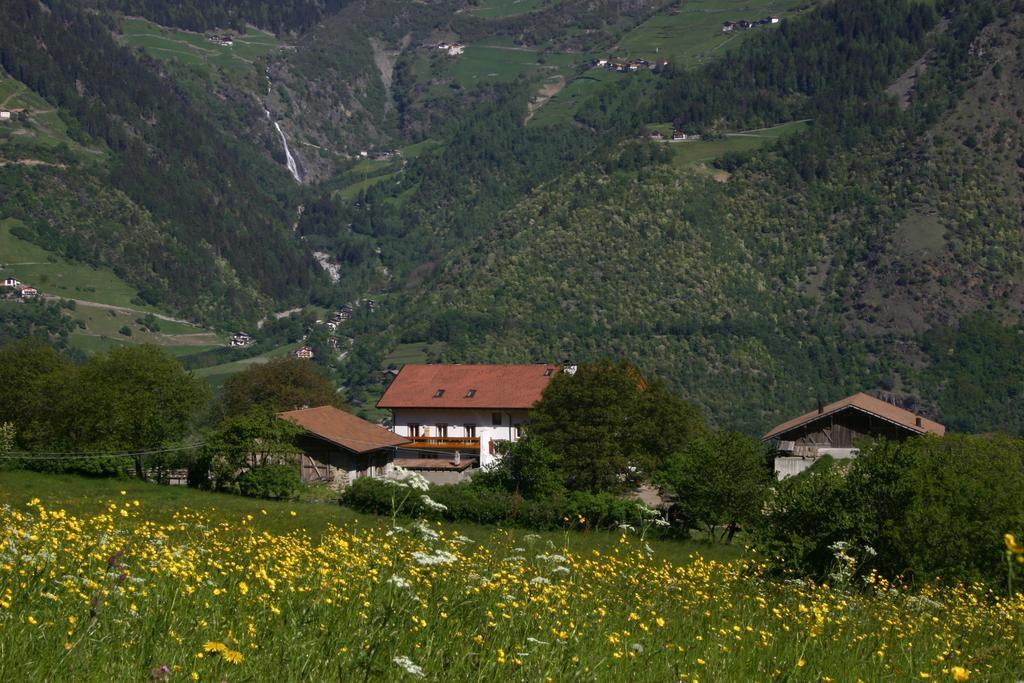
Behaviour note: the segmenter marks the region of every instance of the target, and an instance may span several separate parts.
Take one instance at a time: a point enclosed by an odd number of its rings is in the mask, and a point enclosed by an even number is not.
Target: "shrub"
[[[996,436],[974,437],[956,435],[943,438],[921,437],[898,443],[880,442],[868,448],[848,465],[829,465],[803,476],[780,482],[756,537],[759,546],[784,567],[806,574],[824,576],[834,562],[830,546],[840,541],[876,550],[875,566],[886,576],[926,582],[938,578],[946,581],[1001,580],[1006,574],[1001,562],[1003,533],[1024,526],[1024,512],[1020,504],[1020,491],[1024,489],[1024,441]]]
[[[614,529],[621,523],[640,525],[646,519],[637,501],[606,493],[573,492],[566,496],[531,500],[504,490],[479,485],[474,481],[453,485],[431,487],[428,494],[431,499],[445,506],[445,510],[431,510],[423,503],[421,494],[398,488],[379,479],[360,477],[342,492],[340,503],[359,512],[388,515],[396,508],[405,517],[429,517],[454,521],[466,521],[481,524],[513,526],[541,530],[563,529],[568,522],[574,526],[581,524],[593,529]]]
[[[275,499],[289,499],[297,497],[301,484],[298,468],[293,464],[269,464],[256,467],[240,476],[237,481],[238,492],[242,495],[252,497]]]

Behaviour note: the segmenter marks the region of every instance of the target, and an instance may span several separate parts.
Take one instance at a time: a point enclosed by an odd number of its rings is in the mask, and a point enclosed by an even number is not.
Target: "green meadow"
[[[722,140],[706,140],[666,141],[660,144],[670,145],[673,152],[673,164],[683,167],[693,166],[714,160],[730,152],[743,152],[761,148],[786,135],[790,135],[806,129],[809,123],[805,121],[791,122],[768,128],[726,134]]]
[[[0,67],[0,108],[24,110],[27,120],[17,120],[0,123],[0,157],[10,159],[33,159],[35,151],[50,151],[63,146],[79,160],[86,161],[102,159],[105,155],[104,149],[98,145],[83,146],[69,136],[66,124],[59,116],[55,107],[19,81],[11,77]],[[4,257],[0,251],[0,261]]]
[[[722,33],[723,22],[743,20],[752,21],[773,15],[783,17],[793,13],[797,8],[808,5],[807,0],[691,0],[683,4],[677,14],[664,10],[628,33],[621,39],[613,56],[619,58],[644,58],[650,60],[664,59],[687,66],[693,66],[707,61],[740,42],[746,37],[765,30],[774,30],[777,26],[764,26],[745,31]]]
[[[198,369],[194,371],[197,376],[205,378],[215,390],[219,389],[229,377],[252,366],[267,362],[271,359],[285,357],[302,345],[294,343],[282,346],[253,357],[238,360]]]
[[[125,44],[142,50],[156,58],[164,60],[176,60],[183,64],[209,69],[215,67],[232,76],[252,75],[256,60],[280,50],[283,44],[271,33],[250,26],[244,35],[233,35],[233,46],[223,46],[209,41],[206,35],[177,29],[166,28],[141,18],[124,18],[120,40]]]
[[[481,0],[478,4],[469,8],[468,12],[475,16],[483,18],[501,18],[515,16],[556,4],[553,0]]]

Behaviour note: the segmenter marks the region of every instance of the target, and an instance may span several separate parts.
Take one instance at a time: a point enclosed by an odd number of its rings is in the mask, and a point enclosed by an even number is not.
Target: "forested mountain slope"
[[[763,152],[724,160],[718,174],[661,162],[648,143],[628,143],[604,164],[585,167],[519,202],[491,232],[449,259],[429,288],[410,295],[402,310],[404,337],[447,340],[445,359],[498,361],[617,356],[668,377],[721,423],[755,431],[811,404],[861,389],[884,389],[937,415],[960,415],[958,429],[1022,428],[1007,416],[1020,407],[1021,375],[1009,378],[972,356],[972,397],[946,390],[951,373],[937,372],[936,337],[921,337],[926,328],[946,329],[979,308],[1012,325],[1022,311],[1021,122],[1020,7],[950,3],[948,22],[915,3],[836,3],[818,15],[699,74],[683,73],[660,91],[647,112],[610,93],[602,110],[653,120],[669,118],[704,131],[765,124],[771,116],[813,116],[812,129]],[[909,69],[916,70],[911,107],[905,108],[885,89]],[[971,318],[973,329],[989,329],[994,357],[1013,350],[996,331]],[[998,377],[999,391],[982,389]],[[946,363],[959,352],[945,347]]]
[[[296,215],[287,198],[287,175],[273,161],[232,136],[190,102],[190,98],[154,64],[145,64],[113,41],[112,24],[104,16],[81,11],[75,3],[8,1],[0,27],[0,67],[44,98],[66,123],[73,141],[109,150],[105,159],[81,159],[57,149],[48,152],[43,165],[10,164],[1,168],[4,189],[3,216],[20,219],[25,225],[21,236],[66,255],[93,262],[113,264],[146,293],[150,303],[161,302],[212,320],[250,315],[271,300],[305,295],[314,275],[312,261],[302,253],[287,230]],[[17,161],[34,153],[12,143],[3,150]]]

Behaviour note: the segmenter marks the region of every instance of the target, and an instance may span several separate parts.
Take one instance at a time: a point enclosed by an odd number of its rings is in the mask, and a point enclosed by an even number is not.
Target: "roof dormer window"
[[[544,374],[545,377],[549,377],[552,376],[553,372],[553,368],[546,368]]]
[[[469,389],[466,394],[465,398],[473,398],[476,394],[477,389]]]
[[[440,398],[444,396],[445,390],[443,389],[439,389],[434,393],[434,398]]]

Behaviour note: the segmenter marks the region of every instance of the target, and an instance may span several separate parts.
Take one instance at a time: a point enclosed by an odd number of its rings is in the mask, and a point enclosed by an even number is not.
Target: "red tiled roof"
[[[289,421],[305,429],[308,433],[357,453],[361,453],[405,444],[408,440],[370,422],[331,406],[320,407],[281,412],[278,417]]]
[[[408,364],[402,368],[377,404],[381,408],[433,408],[528,409],[537,402],[554,374],[559,370],[558,366],[541,364],[527,365],[424,365]]]
[[[859,393],[825,406],[821,411],[815,410],[776,426],[761,439],[767,440],[820,418],[848,408],[852,408],[888,421],[918,434],[930,433],[942,436],[945,432],[945,426],[938,423],[864,393]],[[916,425],[919,417],[922,425]]]

